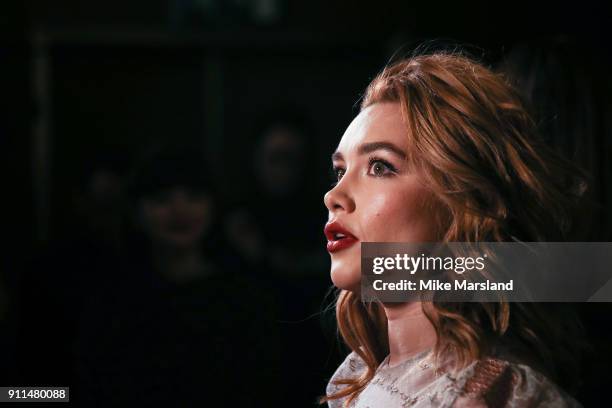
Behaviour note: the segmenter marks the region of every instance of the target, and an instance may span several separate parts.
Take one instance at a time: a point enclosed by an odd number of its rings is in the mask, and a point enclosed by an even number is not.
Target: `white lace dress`
[[[477,407],[580,407],[582,406],[543,375],[528,366],[507,361],[503,359],[489,358],[477,361],[457,372],[446,371],[448,364],[433,368],[430,351],[426,351],[395,366],[388,366],[388,357],[381,363],[373,379],[348,407],[355,408],[399,408],[446,407],[450,408]],[[353,351],[338,368],[327,386],[327,395],[331,395],[346,386],[334,384],[334,380],[359,377],[366,369],[365,362]],[[346,407],[346,398],[328,401],[328,407],[333,408]]]

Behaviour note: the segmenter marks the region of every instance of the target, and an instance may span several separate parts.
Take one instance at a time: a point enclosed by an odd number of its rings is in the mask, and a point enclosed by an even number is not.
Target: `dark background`
[[[321,197],[329,183],[328,158],[357,109],[359,97],[370,80],[400,46],[409,51],[417,45],[432,40],[461,44],[484,62],[502,70],[509,59],[518,66],[512,73],[541,81],[530,87],[525,79],[521,84],[548,141],[592,173],[594,197],[599,206],[585,228],[587,240],[611,241],[609,210],[612,187],[610,114],[610,19],[603,2],[547,3],[490,2],[334,1],[212,1],[171,0],[127,1],[4,2],[0,16],[0,133],[4,168],[3,209],[4,238],[0,284],[1,347],[4,351],[2,385],[71,384],[76,403],[79,391],[74,384],[74,329],[82,323],[62,318],[62,311],[77,308],[90,292],[72,281],[76,246],[69,247],[80,221],[75,214],[75,197],[86,191],[91,164],[101,156],[114,158],[119,176],[127,176],[136,159],[151,146],[176,145],[192,146],[207,161],[226,215],[243,204],[252,187],[252,157],[261,120],[280,112],[298,113],[307,123],[310,148],[307,177],[309,195],[297,207],[318,203],[319,209],[302,209],[321,222],[308,224],[308,245],[321,245],[318,256],[325,255],[321,230],[326,218]],[[332,300],[325,298],[330,283],[325,264],[295,278],[287,277],[285,284],[304,295],[292,300],[303,303],[292,316],[279,318],[277,341],[282,342],[283,360],[295,360],[296,372],[305,360],[321,366],[317,372],[307,371],[306,382],[279,381],[280,401],[293,406],[312,406],[343,355],[334,338],[333,313],[320,311]],[[610,307],[601,304],[580,307],[593,350],[584,365],[584,384],[578,396],[586,406],[594,406],[610,380]],[[301,224],[286,225],[289,234],[300,234]],[[273,298],[283,289],[272,281],[269,290]],[[281,370],[280,378],[301,375]],[[257,205],[257,196],[245,205]],[[261,400],[252,406],[270,406]],[[58,318],[58,327],[48,323]]]

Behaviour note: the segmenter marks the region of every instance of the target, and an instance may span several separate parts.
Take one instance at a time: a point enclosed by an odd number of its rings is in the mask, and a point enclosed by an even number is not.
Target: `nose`
[[[183,192],[182,191],[178,191],[173,193],[171,200],[171,206],[172,210],[176,213],[182,213],[189,204],[189,200],[187,195]]]
[[[355,210],[355,203],[353,199],[344,188],[337,184],[336,186],[327,192],[324,196],[324,203],[327,208],[330,212],[335,212],[339,211],[352,212]]]

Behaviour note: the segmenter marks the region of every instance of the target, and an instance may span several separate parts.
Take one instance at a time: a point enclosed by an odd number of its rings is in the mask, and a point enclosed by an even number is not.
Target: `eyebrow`
[[[391,143],[382,141],[383,142],[377,142],[365,143],[359,146],[358,150],[358,154],[361,155],[373,152],[379,150],[384,150],[394,154],[402,159],[406,159],[406,155],[402,149]],[[331,155],[332,161],[340,160],[344,160],[342,153],[336,151]]]

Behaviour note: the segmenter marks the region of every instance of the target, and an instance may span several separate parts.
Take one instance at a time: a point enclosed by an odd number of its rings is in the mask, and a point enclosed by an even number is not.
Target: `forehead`
[[[379,142],[383,141],[392,143],[406,152],[407,150],[407,129],[403,121],[400,104],[396,103],[377,103],[366,108],[359,113],[350,124],[346,130],[336,150],[346,156],[355,153],[360,145],[364,143]]]

